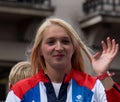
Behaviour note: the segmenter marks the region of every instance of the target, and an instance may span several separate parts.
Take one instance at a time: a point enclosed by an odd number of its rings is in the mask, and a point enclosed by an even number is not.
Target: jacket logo
[[[83,100],[81,95],[77,95],[76,98],[76,100],[74,101],[79,102],[84,102],[81,100]]]

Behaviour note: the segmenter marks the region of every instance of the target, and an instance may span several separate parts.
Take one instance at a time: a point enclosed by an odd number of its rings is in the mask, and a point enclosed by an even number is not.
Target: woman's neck
[[[46,69],[46,73],[49,77],[52,82],[58,83],[62,82],[65,76],[65,74],[69,73],[71,70],[71,65],[70,67],[58,68],[52,68],[50,67]]]

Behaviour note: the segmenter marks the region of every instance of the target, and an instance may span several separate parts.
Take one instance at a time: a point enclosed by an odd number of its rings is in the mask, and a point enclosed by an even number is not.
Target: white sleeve
[[[4,101],[7,102],[20,102],[21,100],[16,96],[12,90],[8,93],[6,100]]]
[[[93,93],[92,102],[107,102],[107,100],[104,86],[102,84],[100,81],[101,80],[97,80],[95,85],[93,89],[92,88]]]

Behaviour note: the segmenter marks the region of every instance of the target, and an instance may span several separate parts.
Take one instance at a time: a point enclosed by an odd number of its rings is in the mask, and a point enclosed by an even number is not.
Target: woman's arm
[[[101,76],[105,76],[103,75],[106,74],[110,67],[110,65],[117,54],[119,47],[117,43],[116,45],[115,39],[111,40],[109,36],[106,40],[107,43],[106,43],[103,41],[101,41],[102,49],[103,50],[101,54],[98,52],[94,55],[93,54],[92,63],[93,69],[97,76],[97,77]],[[114,83],[114,82],[110,75],[106,77],[103,77],[103,79],[101,81],[106,90],[111,89]]]
[[[96,74],[97,78],[100,79],[100,80],[102,83],[105,89],[107,100],[109,102],[119,102],[120,100],[120,85],[119,85],[113,81],[112,76],[112,74],[110,73],[108,73],[108,71],[110,67],[110,65],[117,54],[119,47],[119,46],[120,45],[116,44],[115,39],[111,40],[110,37],[108,37],[106,43],[103,41],[101,42],[102,48],[103,52],[102,50],[101,56],[99,52],[96,53],[92,58],[92,63],[93,69]]]

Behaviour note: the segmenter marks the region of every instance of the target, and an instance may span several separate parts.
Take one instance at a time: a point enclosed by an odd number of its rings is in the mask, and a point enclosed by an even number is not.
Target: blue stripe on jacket
[[[91,102],[93,93],[92,91],[84,86],[79,86],[73,79],[72,81],[72,102]]]
[[[39,86],[39,82],[35,87],[32,88],[26,93],[21,101],[22,102],[41,102],[40,99],[41,101],[40,96],[40,91],[38,90],[40,90]]]

